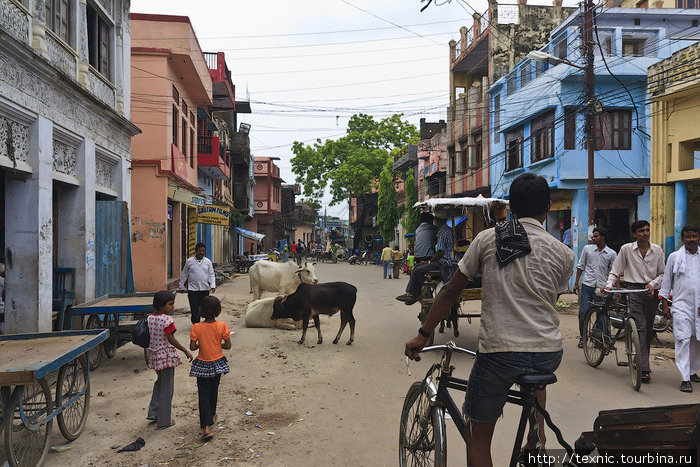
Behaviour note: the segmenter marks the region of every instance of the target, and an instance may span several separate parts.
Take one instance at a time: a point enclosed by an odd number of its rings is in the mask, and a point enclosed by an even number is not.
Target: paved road
[[[131,344],[119,349],[116,357],[93,373],[92,406],[87,429],[68,452],[49,455],[48,462],[55,465],[124,464],[218,465],[223,457],[235,464],[373,466],[398,464],[398,426],[404,395],[411,383],[422,376],[434,359],[411,364],[412,376],[407,376],[403,355],[404,342],[417,333],[419,305],[407,306],[393,299],[403,292],[408,276],[384,281],[380,266],[337,264],[317,264],[317,272],[322,282],[340,280],[355,284],[359,289],[355,315],[358,322],[353,346],[343,345],[350,335],[347,328],[338,346],[330,344],[339,326],[339,317],[322,317],[323,345],[315,345],[315,329],[307,332],[307,347],[296,344],[301,331],[244,328],[243,313],[250,299],[247,276],[239,276],[216,290],[225,307],[221,317],[237,331],[228,354],[232,372],[221,380],[220,405],[224,420],[211,444],[198,443],[195,382],[187,376],[188,364],[177,368],[173,417],[179,422],[172,430],[156,431],[143,419],[154,376],[152,371],[143,372],[142,351]],[[561,314],[564,338],[564,360],[557,374],[559,381],[549,389],[548,407],[570,444],[585,430],[590,430],[599,410],[697,401],[697,395],[680,393],[678,373],[672,360],[653,359],[653,383],[635,392],[628,383],[628,369],[616,366],[612,355],[597,369],[588,366],[576,345],[577,323],[574,310]],[[518,416],[514,407],[508,407],[497,425],[493,452],[496,465],[506,465]],[[465,448],[458,433],[451,426],[448,430],[449,464],[465,465]],[[475,349],[478,321],[460,320],[461,336],[455,340],[459,346]],[[137,453],[116,454],[110,447],[126,444],[143,435],[148,445]],[[190,326],[187,315],[177,314],[178,337],[185,343]],[[471,357],[457,356],[455,374],[467,376],[472,364]],[[51,445],[64,443],[55,429]],[[186,308],[186,297],[178,296],[177,307]],[[435,343],[445,343],[450,335],[438,335]],[[651,352],[669,355],[669,348]],[[256,414],[247,418],[245,411],[250,410]],[[454,394],[460,405],[463,395]],[[668,344],[670,334],[661,338]]]

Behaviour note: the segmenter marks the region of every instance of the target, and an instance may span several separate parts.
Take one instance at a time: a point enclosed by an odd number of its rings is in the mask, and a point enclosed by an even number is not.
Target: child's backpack
[[[132,330],[132,342],[137,345],[144,348],[148,348],[150,344],[150,336],[148,324],[148,316],[146,316],[138,321]]]

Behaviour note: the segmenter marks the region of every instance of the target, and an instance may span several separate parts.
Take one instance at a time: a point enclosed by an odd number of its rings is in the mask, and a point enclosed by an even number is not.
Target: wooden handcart
[[[112,358],[115,354],[118,347],[131,341],[131,332],[136,323],[147,314],[153,311],[152,305],[154,293],[148,292],[141,292],[130,294],[115,294],[105,295],[96,299],[73,307],[69,309],[69,326],[78,326],[82,329],[109,329],[109,337],[102,345],[91,350],[89,354],[90,369],[94,370],[100,365],[103,354],[108,358]]]
[[[0,336],[0,431],[4,432],[4,443],[7,462],[11,466],[36,466],[42,464],[47,453],[49,437],[53,419],[57,420],[60,431],[67,440],[72,441],[79,437],[86,424],[90,401],[90,371],[86,354],[108,338],[109,330],[82,330],[45,333],[13,334]],[[51,386],[55,381],[55,397],[51,391]]]

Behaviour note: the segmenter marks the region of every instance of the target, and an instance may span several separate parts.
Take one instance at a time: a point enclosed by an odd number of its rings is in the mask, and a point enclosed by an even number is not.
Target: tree
[[[295,141],[291,149],[295,156],[291,159],[293,173],[297,176],[296,182],[301,184],[306,197],[320,201],[326,189],[330,190],[331,198],[330,205],[334,205],[352,198],[357,198],[357,221],[354,225],[355,231],[353,248],[358,248],[370,203],[366,198],[378,184],[380,174],[390,157],[390,150],[417,142],[419,134],[415,126],[400,119],[402,114],[396,114],[379,121],[367,114],[355,114],[348,123],[347,134],[337,140],[327,140],[323,142],[318,138],[312,147]]]
[[[406,197],[406,217],[402,222],[405,232],[415,232],[415,231],[419,224],[419,214],[417,210],[413,208],[418,199],[416,181],[412,170],[408,170],[404,184]]]
[[[395,227],[399,218],[398,208],[396,200],[396,194],[394,177],[392,167],[392,162],[389,160],[379,175],[378,201],[377,224],[386,246],[395,241]]]

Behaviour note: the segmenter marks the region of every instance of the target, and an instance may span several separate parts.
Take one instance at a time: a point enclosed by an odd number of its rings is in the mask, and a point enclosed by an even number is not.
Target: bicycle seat
[[[542,386],[555,383],[557,380],[556,376],[552,373],[545,373],[541,374],[534,374],[524,375],[517,379],[516,383],[520,385],[527,385]]]

